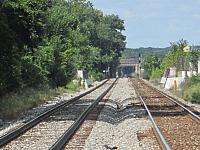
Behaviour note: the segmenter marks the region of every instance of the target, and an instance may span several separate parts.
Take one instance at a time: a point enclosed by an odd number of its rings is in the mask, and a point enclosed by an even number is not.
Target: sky
[[[125,22],[125,26],[126,30],[122,33],[127,37],[127,48],[149,47],[166,47],[170,46],[170,42],[174,42],[183,39],[188,41],[190,45],[200,45],[200,0],[89,0],[93,3],[94,7],[102,11],[106,14],[115,14],[119,16]]]

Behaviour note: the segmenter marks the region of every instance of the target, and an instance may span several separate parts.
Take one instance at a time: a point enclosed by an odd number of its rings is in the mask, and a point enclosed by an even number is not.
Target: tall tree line
[[[94,70],[97,72],[101,72],[107,68],[110,67],[113,74],[118,61],[118,59],[125,47],[125,41],[126,37],[121,33],[124,29],[124,21],[120,19],[117,15],[105,15],[99,10],[95,9],[91,3],[85,0],[11,0],[1,0],[0,3],[0,81],[0,95],[3,95],[8,92],[16,89],[30,87],[39,87],[45,85],[49,85],[52,87],[64,86],[75,76],[77,68],[89,71]]]

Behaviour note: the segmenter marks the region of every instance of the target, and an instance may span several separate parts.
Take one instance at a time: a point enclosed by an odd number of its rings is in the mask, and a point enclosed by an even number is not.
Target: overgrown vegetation
[[[51,90],[48,88],[39,89],[27,88],[29,89],[24,89],[16,93],[12,93],[5,95],[2,99],[1,97],[0,106],[0,118],[11,119],[16,117],[21,113],[28,109],[30,109],[49,100],[50,98],[51,100],[53,96],[58,95],[63,92],[63,89],[61,88],[55,89],[51,89]]]
[[[90,74],[94,80],[99,81],[100,81],[106,76],[104,74],[100,72],[96,72],[92,71],[91,73],[90,71]]]
[[[152,80],[157,79],[161,80],[160,79],[163,75],[163,71],[159,68],[153,68],[152,72],[151,70],[151,74],[150,79]]]
[[[144,68],[147,75],[146,79],[149,79],[155,84],[159,83],[160,79],[162,76],[164,72],[164,70],[171,67],[175,67],[177,71],[189,71],[190,67],[195,71],[197,72],[197,68],[198,68],[197,64],[198,60],[200,57],[200,50],[198,46],[194,47],[189,47],[187,41],[182,39],[177,42],[172,42],[168,52],[164,58],[162,59],[164,60],[160,60],[154,55],[146,55],[143,59],[142,67]],[[193,103],[200,103],[200,75],[196,76],[191,77],[193,78],[186,78],[186,82],[181,86],[183,86],[181,91],[174,93],[189,101]]]
[[[168,53],[164,58],[161,65],[161,68],[164,69],[172,67],[176,67],[177,69],[177,71],[184,70],[186,70],[189,62],[188,61],[187,59],[189,54],[190,53],[184,52],[184,48],[188,46],[188,42],[187,41],[182,39],[183,40],[181,40],[177,42],[172,42]]]
[[[188,46],[188,42],[185,40],[182,39],[177,42],[171,42],[171,46],[168,49],[168,53],[162,58],[164,59],[159,58],[155,55],[149,54],[143,57],[143,64],[142,62],[143,68],[144,68],[149,79],[161,78],[162,74],[164,73],[165,69],[172,67],[176,67],[177,71],[177,72],[183,70],[189,70],[189,62],[191,62],[194,70],[197,71],[197,62],[200,56],[200,50],[198,46],[190,47]],[[184,49],[187,48],[191,51],[186,53]]]
[[[118,62],[118,58],[125,47],[125,41],[126,37],[122,35],[122,30],[125,30],[124,25],[124,21],[120,19],[117,15],[105,15],[99,10],[95,9],[91,3],[84,0],[14,0],[0,0],[0,45],[1,49],[0,54],[0,96],[1,98],[11,92],[16,92],[22,89],[30,88],[37,89],[48,86],[52,88],[64,87],[73,79],[76,74],[76,70],[80,69],[88,71],[94,70],[98,73],[110,67],[112,77],[115,73],[115,69]]]
[[[189,101],[193,103],[200,103],[200,75],[196,76],[192,76],[194,77],[187,79],[186,83],[184,87],[183,93],[184,93],[183,97],[184,99]]]
[[[159,66],[160,68],[160,60],[154,55],[146,55],[143,59],[142,65],[142,69],[143,67],[146,73],[146,79],[155,78],[155,76],[159,76],[160,75]],[[159,74],[157,74],[158,72]]]
[[[66,86],[66,90],[71,93],[72,93],[79,90],[80,87],[78,86],[80,86],[78,82],[76,81],[70,81]]]

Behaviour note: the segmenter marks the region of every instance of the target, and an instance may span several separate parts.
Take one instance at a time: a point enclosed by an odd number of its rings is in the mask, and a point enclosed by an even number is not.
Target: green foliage
[[[186,83],[187,86],[189,87],[195,84],[200,83],[200,75],[196,76],[194,76],[188,79]]]
[[[22,68],[21,70],[22,74],[21,78],[23,82],[22,87],[22,88],[25,87],[40,87],[46,85],[48,81],[47,76],[47,72],[45,72],[45,70],[40,66],[32,62],[32,58],[27,56],[22,58],[23,59],[21,63]]]
[[[160,66],[160,62],[158,58],[159,57],[157,57],[153,55],[148,55],[144,57],[142,64],[142,66],[147,74],[148,78],[150,78],[152,71]]]
[[[59,89],[53,89],[45,88],[36,90],[32,88],[27,88],[29,89],[22,89],[17,93],[10,93],[2,97],[0,103],[0,118],[7,118],[5,119],[11,118],[11,119],[16,117],[23,112],[24,112],[28,109],[32,108],[49,100],[56,94],[60,93],[62,91]]]
[[[162,77],[163,73],[163,71],[162,70],[158,68],[154,68],[151,73],[150,79],[152,80],[155,79],[160,79]]]
[[[73,92],[77,91],[79,87],[78,82],[71,81],[66,85],[66,89],[71,92]]]
[[[178,71],[179,70],[185,70],[186,65],[187,61],[186,63],[186,57],[188,54],[184,52],[184,48],[189,45],[187,41],[182,39],[177,42],[172,42],[170,47],[169,50],[168,54],[165,56],[161,65],[161,68],[164,69],[172,67],[176,67]]]
[[[0,83],[3,87],[0,88],[0,96],[11,90],[21,87],[25,85],[31,85],[22,79],[32,78],[36,81],[38,76],[33,77],[38,73],[36,72],[41,73],[40,69],[34,65],[32,60],[27,64],[23,63],[25,62],[24,58],[28,56],[29,57],[33,56],[34,50],[40,42],[42,36],[43,24],[44,24],[43,20],[44,14],[42,10],[40,11],[37,10],[43,9],[39,7],[46,2],[41,0],[36,3],[33,1],[22,1],[16,0],[18,1],[4,1],[0,10],[0,45],[1,49],[0,56],[0,69],[1,73],[0,78],[1,83]],[[30,66],[33,66],[34,70],[33,76],[30,78],[31,74],[26,74],[32,72],[27,70],[31,69]],[[33,80],[28,80],[31,82]],[[38,83],[33,83],[36,84]]]
[[[91,3],[84,0],[71,0],[67,1],[63,0],[20,0],[8,1],[1,1],[0,18],[0,45],[1,49],[0,54],[0,96],[1,96],[8,92],[17,90],[21,88],[32,87],[39,87],[48,85],[55,87],[64,86],[72,80],[76,73],[76,69],[80,69],[89,71],[93,70],[100,72],[109,68],[112,72],[114,74],[118,59],[125,46],[125,36],[122,35],[121,31],[124,30],[124,21],[120,19],[118,15],[109,15],[105,16],[101,11],[94,8]]]
[[[104,74],[100,72],[96,72],[92,71],[94,72],[90,72],[90,74],[95,81],[100,81],[105,78]]]
[[[190,78],[187,79],[185,84],[184,87],[183,93],[184,93],[183,97],[184,99],[193,103],[200,103],[200,87],[199,89],[200,85],[200,75],[196,76],[194,76]]]
[[[198,71],[198,63],[197,63],[200,57],[200,49],[198,48],[193,47],[191,50],[191,52],[189,54],[189,60],[192,64],[194,68],[194,70]]]
[[[200,83],[196,83],[198,84],[195,84],[187,88],[184,92],[184,99],[193,103],[200,103],[200,90],[199,86],[200,88]]]
[[[166,48],[153,48],[151,47],[145,48],[142,47],[140,48],[135,49],[127,48],[122,52],[122,58],[127,58],[136,57],[140,56],[138,55],[141,54],[141,56],[151,55],[155,55],[156,56],[160,59],[164,58],[167,53],[168,53],[169,49],[168,47]]]

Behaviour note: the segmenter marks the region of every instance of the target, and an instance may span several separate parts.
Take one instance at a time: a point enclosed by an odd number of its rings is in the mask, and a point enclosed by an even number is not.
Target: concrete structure
[[[135,75],[140,73],[139,69],[140,71],[140,68],[139,59],[135,57],[131,58],[125,59],[120,59],[120,63],[117,70],[118,73],[117,73],[119,77],[130,76],[135,76]]]
[[[197,73],[196,71],[193,71],[192,65],[190,62],[190,67],[189,71],[182,71],[178,72],[178,76],[177,77],[176,68],[174,67],[169,69],[165,71],[165,73],[163,77],[162,78],[160,83],[163,84],[163,88],[166,89],[173,89],[175,85],[174,86],[175,81],[178,89],[182,83],[185,82],[186,75],[187,77],[191,77],[198,74]],[[199,62],[199,66],[200,68],[200,64]]]
[[[174,88],[174,84],[176,81],[176,86],[178,87],[180,86],[183,81],[184,83],[184,77],[176,77],[176,68],[174,67],[167,69],[164,74],[165,75],[161,78],[161,82],[160,82],[163,86],[164,89],[172,89]]]
[[[177,88],[179,88],[181,84],[185,81],[185,78],[181,77],[169,77],[171,78],[162,77],[161,82],[162,83],[164,87],[162,88],[167,89],[173,89],[174,87],[174,83],[176,80]]]
[[[90,87],[90,85],[91,87],[93,83],[92,79],[89,78],[87,72],[83,70],[78,70],[77,73],[78,78],[81,78],[81,85],[85,87],[86,89]]]

